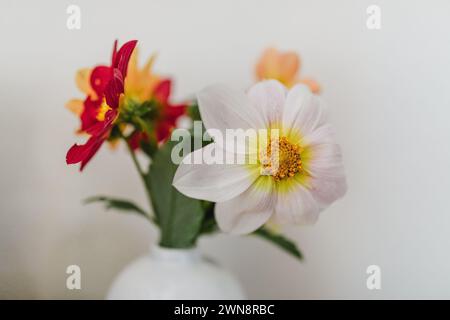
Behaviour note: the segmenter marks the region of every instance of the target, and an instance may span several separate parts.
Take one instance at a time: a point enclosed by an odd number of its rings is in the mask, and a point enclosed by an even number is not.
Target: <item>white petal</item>
[[[321,178],[329,180],[337,179],[345,176],[345,174],[340,146],[336,144],[325,143],[309,147],[311,151],[311,158],[308,162],[306,168],[309,173],[313,177]]]
[[[272,181],[271,177],[260,177],[251,187],[239,196],[226,202],[216,203],[215,212],[216,220],[220,229],[233,234],[247,234],[253,232],[267,222],[272,215],[276,204],[276,194],[273,190],[273,183],[270,184],[264,183],[264,187],[261,186],[263,179],[266,181]]]
[[[321,126],[316,128],[311,132],[303,137],[302,142],[304,146],[316,145],[328,143],[329,144],[334,144],[335,142],[335,135],[334,130],[331,125],[327,124],[325,124]]]
[[[301,135],[305,136],[312,132],[316,128],[324,124],[326,119],[322,101],[318,96],[312,94],[310,90],[306,85],[298,84],[291,89],[288,93],[283,113],[283,126],[289,130],[294,128],[299,131]]]
[[[216,144],[212,143],[203,148],[195,151],[185,157],[175,173],[173,184],[176,189],[182,193],[192,198],[201,199],[216,202],[225,201],[234,198],[246,190],[254,181],[257,177],[259,172],[256,166],[252,170],[250,167],[236,164],[215,164],[197,163],[189,159],[202,159],[202,154],[212,154],[214,148],[216,152],[223,151]]]
[[[345,176],[337,179],[330,180],[320,179],[313,179],[311,182],[311,192],[313,196],[319,204],[321,210],[325,209],[332,203],[338,199],[344,196],[347,190],[347,185]]]
[[[325,208],[333,202],[342,197],[343,197],[346,192],[347,188],[345,173],[340,147],[336,144],[330,143],[325,143],[321,144],[315,144],[310,146],[311,150],[311,159],[310,159],[306,169],[311,176],[311,181],[310,185],[311,191],[314,197],[320,204],[321,208]]]
[[[243,130],[264,128],[264,122],[260,112],[257,111],[244,92],[234,90],[222,85],[215,85],[206,88],[197,94],[200,112],[204,125],[207,130],[219,130],[225,139],[227,129],[241,129]],[[231,151],[229,141],[226,142],[214,140],[219,144],[231,152],[237,152],[235,148]],[[245,140],[240,141],[243,146],[237,145],[237,150],[245,150]]]
[[[282,119],[282,114],[286,96],[287,92],[285,86],[276,80],[268,80],[266,81],[262,81],[252,86],[249,90],[247,94],[250,100],[257,110],[263,115],[266,127],[274,123],[279,123]]]
[[[290,223],[291,224],[313,224],[317,221],[320,211],[320,207],[318,203],[309,191],[300,183],[291,186],[289,190],[281,192],[278,195],[275,213],[275,221],[282,224]]]

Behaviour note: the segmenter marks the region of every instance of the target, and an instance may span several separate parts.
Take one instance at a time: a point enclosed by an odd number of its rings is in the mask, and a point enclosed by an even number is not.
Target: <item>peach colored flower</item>
[[[312,79],[308,78],[299,78],[298,75],[301,65],[300,57],[294,51],[281,52],[274,48],[268,48],[263,53],[256,66],[256,74],[257,80],[274,79],[279,81],[289,88],[298,83],[302,83],[308,86],[314,94],[320,92],[320,87],[318,83]]]

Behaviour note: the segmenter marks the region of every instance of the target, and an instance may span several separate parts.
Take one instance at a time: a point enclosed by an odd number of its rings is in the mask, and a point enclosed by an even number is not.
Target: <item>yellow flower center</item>
[[[303,170],[302,165],[301,152],[304,150],[297,144],[291,142],[284,136],[278,139],[271,139],[270,142],[260,155],[260,161],[266,173],[272,176],[275,181],[280,181],[284,179],[288,179],[294,177],[297,173],[301,173]]]
[[[106,102],[106,100],[104,97],[101,105],[98,111],[96,118],[99,121],[103,121],[105,120],[105,116],[108,111],[112,109],[111,108]]]

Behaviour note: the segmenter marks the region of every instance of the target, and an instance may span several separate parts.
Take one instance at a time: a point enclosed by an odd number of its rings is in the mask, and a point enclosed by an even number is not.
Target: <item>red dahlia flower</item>
[[[81,163],[80,172],[84,167],[100,148],[105,140],[110,136],[111,130],[119,114],[120,99],[124,92],[124,80],[126,76],[129,59],[136,45],[137,41],[133,40],[126,43],[117,51],[117,41],[115,42],[113,52],[111,66],[97,66],[90,74],[90,80],[89,82],[91,89],[83,105],[83,109],[80,116],[81,120],[81,127],[80,131],[86,132],[91,136],[84,145],[80,145],[74,144],[69,150],[66,156],[66,160],[67,164]]]
[[[169,138],[172,131],[176,126],[178,118],[186,114],[187,108],[187,104],[173,104],[169,101],[172,87],[172,81],[169,79],[165,79],[160,81],[156,86],[150,97],[157,103],[157,115],[155,121],[155,129],[156,139],[160,144]],[[129,140],[130,145],[134,151],[139,148],[141,141],[148,141],[149,138],[145,132],[138,131],[134,133]]]
[[[171,94],[172,84],[171,80],[167,79],[160,82],[156,87],[153,95],[155,100],[159,103],[160,107],[159,114],[156,125],[156,130],[157,140],[161,142],[165,141],[170,136],[171,132],[176,126],[176,122],[178,118],[186,113],[187,105],[185,104],[178,104],[174,105],[169,102],[169,99]]]

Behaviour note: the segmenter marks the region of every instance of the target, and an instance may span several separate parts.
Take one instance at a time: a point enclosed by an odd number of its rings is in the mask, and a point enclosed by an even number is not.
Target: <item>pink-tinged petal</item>
[[[114,69],[114,74],[112,79],[111,79],[106,87],[105,92],[105,98],[108,105],[109,106],[114,109],[117,109],[119,106],[120,95],[124,93],[124,87],[123,78],[121,73],[118,69]]]
[[[246,94],[241,91],[236,91],[221,85],[215,85],[206,88],[197,94],[200,113],[204,125],[207,130],[213,130],[221,134],[224,139],[216,139],[215,142],[219,144],[229,152],[243,154],[250,153],[251,151],[245,138],[244,134],[252,135],[256,137],[258,129],[264,129],[266,128],[263,116],[250,101]],[[226,139],[227,130],[239,130],[243,134],[240,139]],[[237,131],[231,132],[227,133],[236,133]]]
[[[308,138],[310,158],[307,162],[305,168],[311,177],[310,188],[313,195],[320,204],[323,209],[346,194],[347,187],[345,173],[341,150],[339,146],[333,142],[332,131],[329,126],[322,126],[311,134]]]
[[[322,102],[318,96],[312,94],[310,90],[306,85],[298,84],[289,91],[286,100],[285,107],[283,111],[283,124],[288,130],[293,129],[300,132],[301,135],[307,135],[317,128],[325,123],[326,119],[326,115],[323,107]]]
[[[168,100],[170,96],[171,92],[172,83],[170,79],[165,79],[167,80],[162,80],[155,88],[153,93],[153,97],[158,101],[163,104],[167,103]]]
[[[312,178],[310,189],[313,196],[316,200],[322,210],[326,208],[331,204],[344,196],[347,190],[347,184],[345,176],[340,177],[331,179],[330,180],[326,179]]]
[[[311,158],[308,162],[306,168],[312,177],[316,177],[330,179],[339,178],[345,176],[344,168],[340,146],[336,144],[330,144],[326,143],[324,144],[315,145],[310,147]]]
[[[255,109],[263,115],[265,123],[267,127],[275,123],[279,123],[282,119],[282,115],[287,91],[284,85],[276,80],[265,80],[267,81],[262,81],[252,86],[249,90],[247,94],[252,104],[254,105]]]
[[[275,211],[274,220],[276,223],[285,224],[314,224],[317,220],[320,212],[320,208],[319,204],[308,189],[306,189],[301,183],[297,183],[290,186],[288,190],[283,190],[279,192]]]
[[[133,51],[136,46],[137,42],[136,40],[133,40],[128,42],[123,45],[122,46],[114,57],[114,59],[113,68],[117,68],[120,71],[124,78],[126,77],[127,73],[128,64]]]
[[[206,129],[218,129],[225,134],[226,129],[258,129],[265,128],[264,121],[259,110],[254,106],[243,92],[234,90],[222,85],[213,85],[204,89],[197,94],[200,112]]]
[[[215,210],[215,215],[219,228],[223,231],[235,234],[247,234],[256,230],[266,223],[272,215],[274,211],[276,203],[276,194],[273,190],[273,183],[267,184],[268,181],[272,181],[271,177],[260,177],[257,181],[244,192],[235,198],[224,202],[216,203]],[[267,179],[263,184],[261,179]]]
[[[258,167],[250,168],[247,166],[235,164],[224,164],[225,160],[222,164],[213,164],[208,155],[223,155],[222,159],[225,159],[224,151],[213,142],[203,148],[196,150],[185,157],[175,173],[173,184],[176,189],[182,193],[192,198],[201,199],[216,202],[226,201],[235,197],[242,193],[252,184],[259,174]]]
[[[324,124],[319,127],[318,127],[307,135],[304,136],[302,141],[304,146],[310,146],[322,144],[326,143],[331,144],[335,143],[335,133],[333,127],[329,124]]]
[[[106,66],[98,66],[93,69],[93,70],[90,77],[90,83],[92,88],[96,93],[100,101],[107,86],[113,75],[112,69],[110,67]]]

